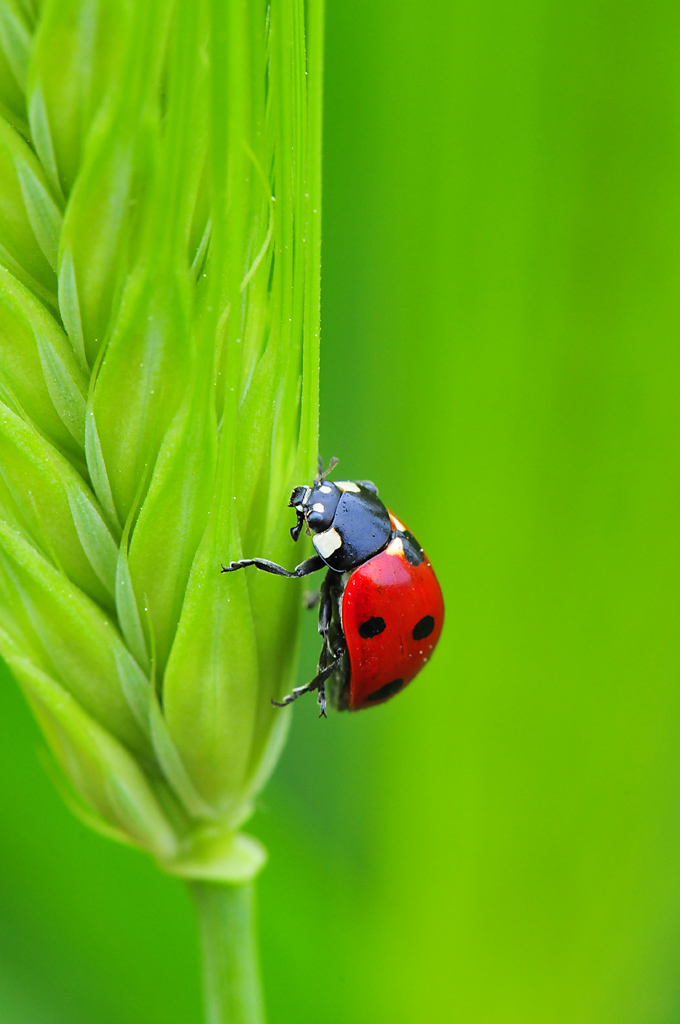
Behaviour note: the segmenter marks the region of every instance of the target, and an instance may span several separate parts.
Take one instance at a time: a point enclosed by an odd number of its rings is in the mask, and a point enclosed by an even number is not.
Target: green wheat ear
[[[149,851],[167,871],[193,879],[236,882],[250,879],[264,860],[261,846],[238,831],[277,758],[289,717],[269,703],[290,686],[297,650],[301,591],[256,574],[220,575],[220,564],[245,552],[291,561],[285,508],[292,485],[312,475],[317,453],[320,199],[321,13],[319,0],[273,0],[270,4],[229,0],[4,0],[0,6],[0,497],[0,650],[21,685],[55,756],[68,801],[94,829]]]

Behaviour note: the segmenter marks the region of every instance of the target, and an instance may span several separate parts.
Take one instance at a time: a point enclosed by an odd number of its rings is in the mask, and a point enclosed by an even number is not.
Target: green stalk
[[[205,883],[191,883],[190,887],[197,911],[203,962],[203,982],[207,1024],[264,1024],[265,1016],[257,952],[254,912],[254,884],[236,885]]]

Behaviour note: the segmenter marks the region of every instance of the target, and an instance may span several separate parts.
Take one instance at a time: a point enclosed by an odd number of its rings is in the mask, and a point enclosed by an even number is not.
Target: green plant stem
[[[197,908],[202,954],[206,1024],[264,1024],[265,1017],[257,953],[254,919],[254,884],[234,885],[204,882],[194,882],[189,885]]]

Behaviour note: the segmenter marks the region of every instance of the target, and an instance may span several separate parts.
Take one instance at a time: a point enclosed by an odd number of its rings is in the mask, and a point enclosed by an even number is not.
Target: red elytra
[[[403,545],[399,537],[395,537],[385,549],[362,564],[351,573],[342,597],[342,622],[351,668],[349,695],[343,693],[343,703],[350,710],[360,710],[385,701],[405,687],[422,669],[436,645],[442,629],[444,613],[443,598],[439,584],[427,556],[417,565],[411,564],[405,556]],[[390,518],[395,531],[405,529],[390,512]]]

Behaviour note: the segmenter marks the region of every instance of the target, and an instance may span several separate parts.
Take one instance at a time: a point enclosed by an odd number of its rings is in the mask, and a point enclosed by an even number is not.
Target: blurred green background
[[[326,101],[322,452],[340,456],[342,476],[376,479],[383,497],[426,546],[445,590],[448,620],[436,657],[417,682],[395,701],[365,714],[317,721],[313,699],[298,705],[288,747],[251,828],[269,845],[271,860],[259,883],[262,956],[271,1024],[611,1024],[675,1024],[680,1018],[680,707],[678,621],[680,285],[680,9],[675,2],[474,3],[329,0]],[[160,876],[142,856],[89,834],[61,804],[37,755],[41,742],[13,683],[3,679],[0,689],[0,1021],[4,1024],[199,1024],[202,1017],[192,908],[180,883]],[[300,679],[312,674],[318,646],[310,616]]]

